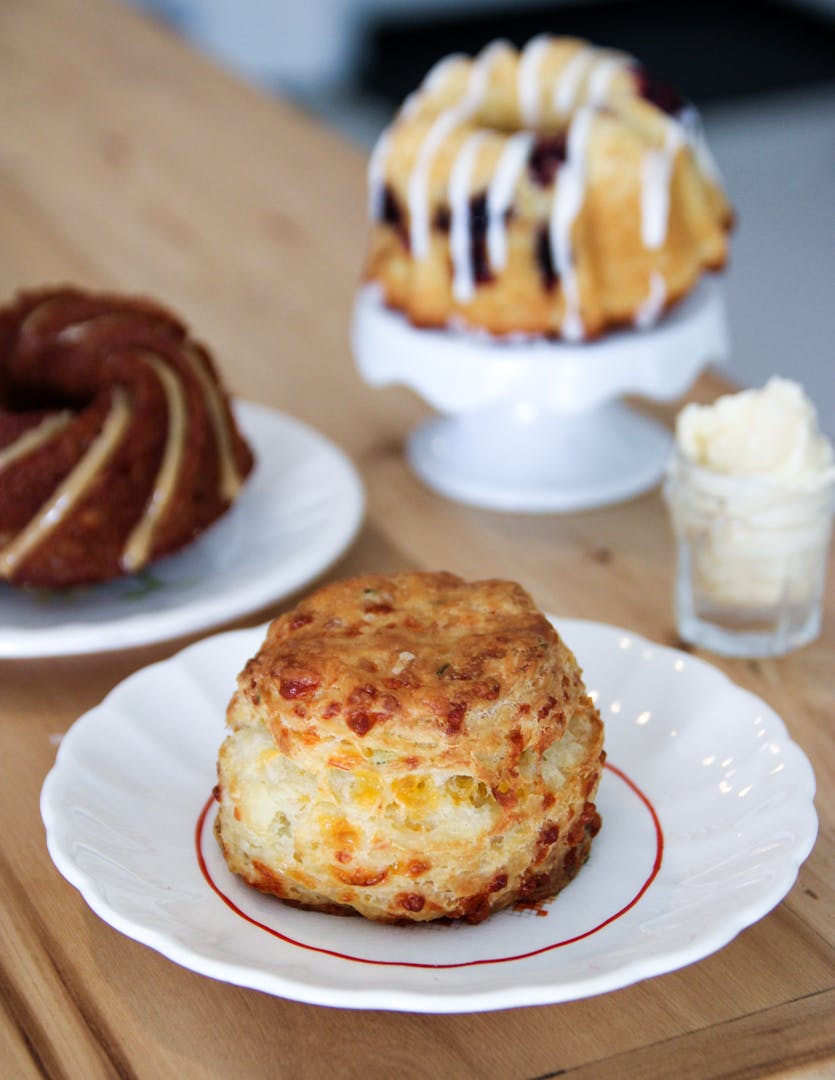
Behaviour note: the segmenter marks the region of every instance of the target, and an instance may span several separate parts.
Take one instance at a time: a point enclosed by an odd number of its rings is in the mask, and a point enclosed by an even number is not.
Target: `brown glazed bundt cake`
[[[724,266],[732,214],[701,132],[698,115],[671,87],[654,82],[632,57],[571,38],[540,36],[518,51],[503,41],[490,45],[476,59],[454,54],[436,65],[378,140],[369,165],[371,233],[364,278],[379,285],[384,302],[419,326],[457,325],[498,334],[524,333],[582,340],[619,326],[649,326],[695,286],[703,272]]]
[[[468,583],[448,572],[363,576],[325,586],[272,623],[263,646],[242,672],[227,714],[228,734],[219,753],[216,832],[229,867],[256,888],[291,903],[331,913],[357,913],[376,921],[421,921],[457,917],[474,923],[511,904],[550,898],[572,879],[587,857],[601,821],[594,802],[603,763],[603,722],[585,690],[575,657],[519,584],[495,580]]]
[[[90,294],[70,287],[23,293],[0,313],[0,579],[27,586],[58,587],[97,582],[137,571],[152,560],[182,548],[229,508],[253,464],[253,455],[237,429],[211,357],[174,315],[150,300]]]

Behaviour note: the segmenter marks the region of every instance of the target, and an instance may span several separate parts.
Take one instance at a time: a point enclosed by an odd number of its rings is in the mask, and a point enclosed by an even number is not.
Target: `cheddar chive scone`
[[[577,661],[525,591],[515,583],[496,580],[468,583],[448,572],[363,576],[326,586],[272,623],[260,652],[245,666],[228,710],[228,733],[219,753],[216,832],[229,867],[256,888],[297,905],[329,912],[353,912],[380,921],[423,921],[446,917],[478,922],[507,905],[551,897],[575,876],[601,823],[594,802],[604,757],[602,721],[585,691]]]

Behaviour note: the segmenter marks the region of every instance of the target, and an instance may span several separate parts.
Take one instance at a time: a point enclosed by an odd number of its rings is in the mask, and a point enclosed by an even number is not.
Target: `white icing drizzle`
[[[634,322],[638,328],[645,329],[655,325],[663,310],[667,295],[666,283],[664,277],[659,271],[653,270],[650,275],[649,284],[649,292],[645,300],[640,304],[635,313]]]
[[[212,377],[200,352],[189,343],[184,346],[183,351],[190,362],[200,385],[212,429],[218,454],[219,478],[219,493],[223,499],[230,502],[235,498],[243,484],[243,479],[238,469],[234,451],[232,433],[219,387]]]
[[[44,320],[48,320],[50,311],[60,304],[60,299],[52,296],[39,302],[30,310],[21,323],[18,332],[19,339],[24,340],[28,335],[37,333],[40,329],[40,323]]]
[[[416,259],[425,258],[429,252],[428,175],[435,155],[445,139],[465,117],[464,109],[459,105],[440,114],[431,126],[419,151],[416,164],[409,178],[407,192],[409,210],[411,255]]]
[[[540,90],[539,69],[553,39],[547,34],[541,34],[531,39],[525,46],[519,58],[517,91],[521,116],[524,126],[534,129],[539,121],[539,98]]]
[[[78,344],[90,331],[90,324],[96,322],[100,319],[108,317],[111,313],[100,313],[67,325],[55,336],[55,340],[64,344]]]
[[[470,61],[465,53],[457,52],[448,55],[437,61],[425,76],[417,90],[411,92],[405,99],[398,112],[399,117],[407,118],[415,113],[420,106],[423,98],[428,94],[432,94],[438,91],[453,69],[462,62]]]
[[[675,157],[684,140],[681,125],[671,120],[667,125],[664,146],[660,149],[653,149],[646,152],[642,163],[641,228],[642,242],[647,250],[656,250],[664,244],[667,233],[670,199],[670,188]]]
[[[43,419],[40,424],[24,432],[15,440],[0,450],[0,473],[12,463],[33,452],[47,442],[56,434],[66,426],[72,416],[71,412],[66,410],[51,415]]]
[[[580,303],[579,291],[573,256],[571,237],[572,226],[584,202],[586,178],[586,149],[595,113],[594,105],[584,105],[575,112],[568,129],[566,140],[566,158],[557,174],[549,226],[549,236],[553,265],[560,277],[565,306],[565,312],[561,329],[563,336],[569,340],[580,340],[584,335],[584,327],[579,313]]]
[[[469,200],[472,176],[476,159],[485,137],[483,130],[469,135],[457,155],[450,174],[449,188],[450,222],[450,251],[453,267],[453,294],[458,301],[464,303],[472,299],[475,289],[471,251],[472,230]]]
[[[10,578],[22,560],[65,519],[85,493],[118,445],[127,429],[131,414],[128,398],[124,388],[115,387],[111,395],[111,406],[100,432],[77,463],[29,522],[6,547],[0,550],[0,578]]]
[[[421,95],[419,89],[409,93],[402,103],[396,114],[397,118],[408,118],[416,112],[421,103]],[[390,128],[385,128],[383,134],[390,130]]]
[[[485,46],[475,61],[475,65],[482,69],[479,77],[483,82],[480,91],[479,106],[483,101],[488,85],[489,78],[492,67],[502,54],[514,56],[516,51],[508,40],[500,38]]]
[[[392,126],[388,126],[380,135],[376,141],[370,156],[367,175],[368,191],[368,214],[371,221],[378,221],[382,215],[384,199],[386,162],[390,151]],[[438,89],[454,67],[467,58],[464,53],[453,53],[442,58],[431,68],[423,80],[419,90],[408,95],[399,111],[400,117],[407,117],[414,113],[420,104],[421,98],[425,93],[433,93]]]
[[[381,134],[377,140],[370,156],[367,175],[368,189],[368,209],[369,219],[373,222],[381,219],[383,208],[385,184],[385,170],[391,142],[391,129],[387,128]]]
[[[627,58],[619,56],[600,59],[595,63],[588,82],[586,100],[593,104],[598,105],[605,101],[612,81],[618,72],[629,62]]]
[[[410,245],[412,257],[419,260],[425,258],[429,252],[430,230],[428,188],[428,177],[434,158],[444,141],[453,130],[472,116],[481,105],[486,90],[490,66],[498,52],[508,46],[503,42],[499,41],[492,44],[482,52],[472,67],[465,92],[456,104],[440,113],[431,125],[419,150],[416,162],[408,181],[407,192],[410,227]]]
[[[421,83],[421,91],[431,93],[437,91],[448,76],[451,70],[460,63],[469,59],[463,52],[456,52],[439,59],[428,71]]]
[[[701,169],[716,186],[722,186],[723,181],[720,170],[707,143],[704,133],[700,115],[695,107],[691,105],[687,105],[679,112],[678,117],[688,143],[695,155]]]
[[[499,271],[505,267],[507,258],[506,214],[511,205],[517,181],[529,157],[535,138],[532,132],[519,132],[507,139],[487,190],[487,210],[488,216],[487,245],[488,257],[492,270]]]
[[[554,87],[553,102],[557,112],[564,115],[569,113],[577,100],[580,84],[585,73],[593,61],[595,53],[592,48],[585,46],[577,50],[563,69]]]
[[[148,561],[155,529],[162,515],[168,506],[176,486],[185,443],[186,419],[184,393],[178,376],[161,356],[147,352],[142,354],[145,361],[153,368],[159,379],[166,399],[168,421],[165,445],[162,458],[151,493],[141,517],[128,536],[121,557],[122,568],[128,572],[135,572]]]

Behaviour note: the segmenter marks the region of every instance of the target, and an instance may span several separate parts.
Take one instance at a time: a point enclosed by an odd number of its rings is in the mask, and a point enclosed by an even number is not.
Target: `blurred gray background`
[[[436,59],[452,51],[476,52],[489,41],[502,36],[520,45],[538,32],[572,34],[635,54],[655,76],[674,84],[702,110],[708,137],[739,218],[725,280],[732,339],[728,373],[743,385],[762,385],[775,372],[800,381],[816,404],[824,431],[835,434],[835,0],[703,0],[695,4],[625,0],[567,0],[552,2],[498,0],[231,0],[129,0],[163,20],[224,65],[267,90],[288,96],[367,149],[398,105]]]

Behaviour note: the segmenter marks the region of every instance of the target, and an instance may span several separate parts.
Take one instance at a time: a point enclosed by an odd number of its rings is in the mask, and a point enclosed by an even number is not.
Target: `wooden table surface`
[[[365,237],[364,156],[287,105],[269,99],[220,72],[163,29],[112,0],[0,0],[0,297],[26,286],[59,281],[155,295],[180,311],[214,350],[234,392],[299,416],[342,445],[356,461],[367,487],[368,515],[358,540],[329,576],[407,568],[446,568],[470,578],[501,576],[520,580],[547,611],[622,625],[657,641],[677,643],[671,613],[673,551],[663,503],[656,493],[598,512],[530,517],[480,511],[442,500],[420,486],[403,462],[402,439],[427,409],[406,390],[372,391],[357,376],[348,345],[348,323]],[[181,648],[183,641],[101,655],[0,663],[0,995],[0,1073],[5,1077],[450,1077],[475,1078],[835,1075],[833,960],[833,657],[835,610],[831,564],[823,634],[818,642],[780,661],[713,661],[775,708],[812,761],[818,778],[819,839],[788,897],[774,911],[703,962],[613,993],[566,1004],[460,1016],[341,1011],[287,1001],[201,977],[121,935],[95,916],[48,859],[37,801],[60,734],[126,675]],[[710,399],[723,384],[706,375],[693,395]],[[277,605],[241,621],[252,624],[282,609]],[[680,403],[658,411],[669,420]]]

